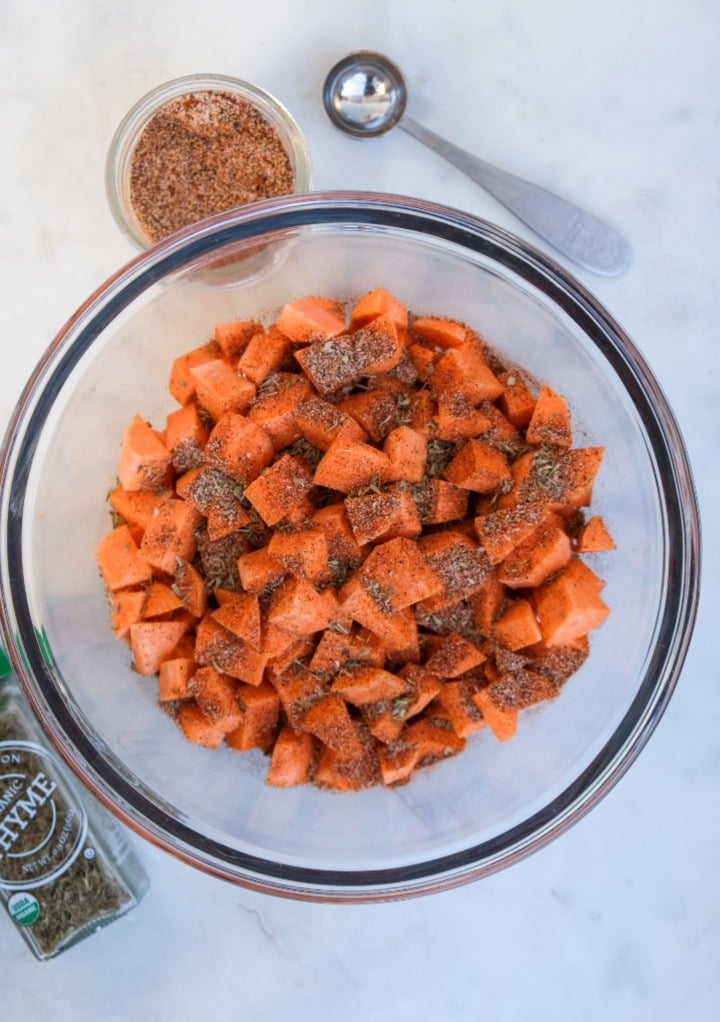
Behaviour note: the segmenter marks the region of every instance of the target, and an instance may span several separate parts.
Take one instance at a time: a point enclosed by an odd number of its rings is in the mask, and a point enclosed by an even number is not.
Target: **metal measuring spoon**
[[[323,88],[323,102],[329,117],[340,130],[359,138],[378,136],[397,126],[439,154],[479,184],[539,235],[564,255],[586,269],[607,276],[614,276],[623,272],[630,263],[630,246],[615,230],[591,214],[544,189],[506,172],[468,153],[418,123],[406,114],[407,88],[403,74],[394,63],[380,53],[359,50],[348,55],[333,66],[326,77]]]

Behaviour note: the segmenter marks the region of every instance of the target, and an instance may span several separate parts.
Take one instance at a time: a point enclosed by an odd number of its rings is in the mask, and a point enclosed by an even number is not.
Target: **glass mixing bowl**
[[[33,374],[16,408],[2,451],[2,622],[4,634],[26,694],[50,737],[85,784],[137,832],[188,862],[224,878],[268,892],[322,900],[369,901],[441,889],[488,874],[529,854],[565,830],[610,790],[652,734],[676,684],[692,631],[699,585],[699,525],[691,476],[678,427],[654,377],[637,349],[605,310],[554,262],[504,231],[460,212],[417,200],[361,193],[318,193],[255,204],[188,228],[137,257],[92,295],[57,336]],[[618,546],[592,563],[605,579],[610,618],[591,638],[591,657],[554,701],[523,713],[516,738],[499,744],[486,729],[471,738],[464,753],[419,773],[407,787],[339,795],[307,786],[284,790],[265,787],[263,754],[193,747],[155,704],[155,682],[131,671],[128,649],[111,634],[106,598],[95,560],[96,541],[110,527],[105,495],[114,482],[120,437],[135,412],[157,424],[174,405],[166,387],[170,360],[208,338],[216,321],[273,316],[286,301],[307,293],[353,298],[381,284],[415,311],[453,316],[479,330],[493,346],[570,399],[578,443],[604,444],[607,451],[593,498]],[[263,274],[246,277],[242,260],[259,246],[270,255]],[[223,266],[223,287],[213,286],[212,266]]]

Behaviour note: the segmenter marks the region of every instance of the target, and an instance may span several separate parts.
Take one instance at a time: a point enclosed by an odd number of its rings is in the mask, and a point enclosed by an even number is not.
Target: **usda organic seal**
[[[30,892],[19,892],[14,894],[9,898],[7,907],[13,920],[21,925],[30,925],[36,921],[40,912],[39,902]]]

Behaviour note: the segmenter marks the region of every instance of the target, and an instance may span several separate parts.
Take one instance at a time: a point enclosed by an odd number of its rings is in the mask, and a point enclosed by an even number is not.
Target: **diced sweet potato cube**
[[[290,349],[289,341],[280,331],[271,329],[270,331],[257,333],[251,338],[240,357],[237,364],[237,371],[252,381],[256,386],[260,386],[269,375],[281,367]]]
[[[419,483],[424,477],[427,458],[427,438],[406,425],[400,425],[391,430],[386,437],[382,449],[389,459],[390,463],[384,474],[384,479],[389,482],[396,481],[405,481],[411,483]]]
[[[190,697],[189,682],[196,669],[195,663],[192,657],[175,657],[164,661],[160,665],[158,675],[158,698],[159,702],[173,701]]]
[[[199,618],[204,615],[207,605],[207,591],[204,579],[192,563],[182,558],[177,558],[174,575],[173,588],[188,612],[195,617]]]
[[[256,390],[255,385],[248,379],[239,375],[227,362],[220,358],[191,368],[190,375],[193,381],[198,402],[216,422],[227,412],[245,413],[255,397]]]
[[[513,601],[494,625],[494,634],[498,641],[509,649],[514,651],[531,645],[540,641],[542,636],[532,604],[528,600],[520,598]]]
[[[443,474],[446,480],[455,485],[479,493],[491,493],[500,486],[511,481],[511,475],[506,458],[502,453],[480,440],[472,438],[466,441],[444,470]]]
[[[141,619],[143,607],[146,598],[145,589],[121,589],[111,593],[110,603],[111,609],[111,625],[114,635],[118,638],[126,638],[129,633],[130,626]]]
[[[475,529],[480,542],[492,564],[502,562],[514,548],[534,532],[547,513],[545,506],[538,504],[528,504],[517,507],[495,510],[487,514],[478,516],[475,520]]]
[[[203,459],[203,450],[208,438],[208,429],[199,412],[198,404],[190,402],[167,415],[165,429],[166,447],[170,452],[173,466],[179,473],[202,464]]]
[[[312,477],[301,459],[285,454],[280,457],[247,486],[244,494],[266,524],[270,526],[275,525],[284,518],[292,507],[302,502],[312,485]]]
[[[473,694],[472,699],[482,714],[484,721],[499,741],[505,741],[514,736],[517,730],[519,709],[511,707],[500,707],[492,698],[487,689],[482,689]]]
[[[191,369],[203,364],[217,359],[221,353],[218,347],[214,342],[208,342],[174,359],[171,368],[168,387],[171,394],[179,404],[183,405],[196,398],[196,391]]]
[[[301,724],[303,729],[313,734],[324,744],[334,750],[351,754],[360,752],[360,747],[348,709],[344,699],[335,693],[324,694],[302,715]]]
[[[311,656],[315,647],[311,637],[303,636],[294,636],[272,623],[265,623],[264,628],[262,652],[268,657],[266,668],[268,673],[276,678],[284,674],[294,663]]]
[[[360,577],[380,586],[393,610],[398,610],[441,592],[445,584],[431,568],[416,543],[406,537],[397,537],[373,548],[360,568]]]
[[[431,378],[435,363],[440,359],[440,352],[421,343],[413,343],[408,346],[408,355],[417,374],[418,379],[423,382],[428,382]]]
[[[450,633],[449,635],[437,638],[431,645],[431,653],[425,662],[425,666],[428,671],[443,678],[456,678],[482,663],[486,656],[471,642],[457,633]]]
[[[209,435],[205,451],[205,457],[208,464],[218,469],[233,480],[246,484],[256,478],[272,461],[274,454],[273,443],[268,433],[261,425],[246,417],[234,412],[227,412],[219,419]]]
[[[268,552],[266,546],[259,549],[243,554],[237,559],[237,567],[241,585],[246,592],[251,594],[260,595],[267,589],[272,587],[285,577],[286,572],[284,566]]]
[[[118,478],[121,486],[125,491],[154,490],[166,487],[172,479],[172,456],[166,445],[155,430],[137,414],[131,421],[123,435],[118,461]]]
[[[330,691],[342,696],[347,702],[360,707],[368,704],[392,699],[404,693],[407,687],[406,682],[397,675],[379,668],[371,667],[362,667],[339,673],[332,682]]]
[[[355,329],[381,316],[389,316],[398,328],[407,328],[408,320],[408,308],[386,289],[381,287],[372,290],[360,298],[352,308],[350,314],[350,328]]]
[[[473,542],[472,538],[461,532],[449,529],[445,531],[423,536],[419,542],[420,549],[431,568],[440,578],[445,586],[442,594],[446,599],[455,600],[468,597],[482,588],[491,570],[491,566],[484,551]]]
[[[223,322],[216,324],[214,331],[214,339],[223,356],[229,363],[236,364],[240,356],[252,338],[263,332],[262,325],[251,320]]]
[[[423,341],[442,349],[457,348],[462,347],[466,342],[469,330],[464,324],[447,318],[434,316],[414,316],[411,325],[412,334]]]
[[[184,619],[163,621],[140,621],[131,625],[129,631],[130,645],[132,652],[134,669],[143,676],[150,676],[157,673],[162,662],[172,656],[181,638],[188,628],[188,622]]]
[[[125,524],[139,526],[142,530],[146,528],[157,506],[171,495],[170,489],[128,491],[118,485],[110,491],[108,498],[111,508],[123,519]]]
[[[227,732],[237,726],[241,717],[241,710],[236,698],[237,682],[209,665],[198,668],[190,681],[190,689],[195,701],[207,718]]]
[[[565,399],[547,386],[543,386],[540,391],[536,400],[532,415],[526,430],[526,438],[528,443],[536,445],[546,444],[554,446],[569,448],[572,443],[572,434],[569,409]]]
[[[250,646],[257,650],[262,648],[261,614],[258,596],[247,592],[231,593],[212,614],[216,621]]]
[[[459,520],[464,518],[467,512],[469,495],[467,490],[455,486],[443,479],[426,479],[412,487],[410,492],[416,504],[422,524],[440,524]]]
[[[255,401],[247,413],[249,418],[263,426],[271,438],[276,451],[280,451],[299,438],[301,434],[295,419],[295,410],[298,404],[312,396],[312,389],[309,382],[296,374],[285,372],[278,372],[270,375],[259,388]]]
[[[292,577],[287,579],[276,588],[271,596],[267,614],[268,621],[297,636],[308,635],[327,627],[330,619],[325,601],[312,584],[302,578]]]
[[[153,580],[147,587],[145,600],[142,609],[142,619],[150,619],[170,614],[183,606],[182,600],[173,591],[171,587],[157,580]]]
[[[394,319],[388,314],[376,318],[357,330],[351,335],[354,347],[358,375],[374,375],[388,372],[398,365],[403,348]]]
[[[362,551],[355,538],[345,510],[344,504],[338,503],[317,509],[312,515],[312,527],[321,530],[325,534],[329,560],[337,564],[354,564],[362,558]]]
[[[303,730],[302,719],[306,711],[320,698],[326,693],[326,686],[314,675],[302,670],[297,673],[284,674],[273,679],[273,683],[278,693],[285,716],[295,731]]]
[[[312,735],[307,732],[297,732],[289,725],[284,725],[280,731],[274,743],[266,778],[266,784],[276,787],[290,787],[309,781],[310,770],[314,756],[315,743]]]
[[[317,644],[310,662],[310,670],[316,673],[334,675],[345,669],[351,669],[345,665],[376,667],[383,667],[384,658],[370,642],[355,634],[350,634],[348,630],[337,632],[329,628],[324,631]]]
[[[321,529],[304,529],[290,532],[281,532],[277,531],[273,534],[267,547],[268,553],[279,560],[286,572],[300,575],[311,581],[316,582],[328,575],[328,549],[325,534]]]
[[[319,787],[329,788],[338,791],[356,791],[377,784],[380,778],[374,738],[361,721],[352,721],[357,743],[353,746],[339,750],[333,749],[329,745],[321,744],[316,761],[314,780]]]
[[[485,399],[495,400],[503,391],[503,386],[488,366],[479,343],[475,341],[466,341],[463,345],[446,351],[435,365],[429,382],[437,396],[457,394],[461,395],[472,405],[476,405]]]
[[[570,559],[572,551],[570,540],[564,530],[551,518],[533,531],[528,537],[518,544],[500,564],[498,576],[502,583],[512,589],[536,587],[565,565]]]
[[[428,706],[441,690],[443,686],[443,680],[438,676],[433,674],[424,667],[414,663],[408,663],[397,672],[407,685],[407,691],[395,701],[394,710],[397,716],[404,720],[409,719],[421,713]]]
[[[313,479],[314,484],[348,493],[368,484],[374,479],[382,479],[390,463],[389,458],[381,451],[366,443],[339,439],[331,444],[316,467]]]
[[[397,396],[394,391],[386,387],[357,392],[339,402],[338,407],[358,423],[360,427],[374,443],[381,443],[395,423],[397,416]]]
[[[98,543],[96,550],[97,561],[105,584],[111,592],[149,582],[152,576],[151,568],[147,561],[140,556],[138,547],[128,525],[122,524],[103,536]]]
[[[242,641],[218,622],[209,613],[197,624],[195,660],[201,666],[213,666],[223,673],[252,685],[259,685],[262,681],[267,657]]]
[[[362,375],[353,337],[343,336],[328,340],[321,340],[311,343],[295,352],[295,357],[305,375],[317,392],[323,397],[333,394],[355,382]]]
[[[192,742],[211,749],[217,748],[223,740],[225,732],[222,725],[211,721],[202,711],[194,700],[186,700],[181,703],[177,711],[177,721],[186,738]]]
[[[440,439],[452,442],[475,437],[486,432],[490,425],[490,421],[484,410],[474,407],[466,396],[460,390],[442,396],[438,402],[436,436]]]
[[[335,337],[345,331],[346,325],[342,304],[334,299],[316,296],[308,296],[293,300],[284,306],[276,323],[276,327],[295,344],[307,344],[318,339],[325,340]]]
[[[500,408],[509,421],[517,428],[525,428],[530,421],[535,405],[535,399],[521,374],[515,370],[505,372],[500,373],[498,377],[504,388],[498,399]]]
[[[398,537],[418,537],[422,530],[422,525],[416,504],[410,491],[395,484],[380,493],[369,492],[356,497],[350,496],[345,499],[345,508],[355,538],[361,546],[371,542],[376,542]]]
[[[243,751],[253,748],[271,748],[276,736],[280,707],[280,700],[277,692],[273,686],[266,681],[257,687],[240,684],[236,689],[235,698],[241,709],[241,719],[238,725],[226,734],[225,741],[232,748]]]
[[[532,592],[532,601],[538,618],[544,644],[551,647],[570,643],[602,624],[610,610],[598,594],[603,582],[582,562],[574,558],[558,575]]]
[[[607,551],[615,549],[615,544],[601,516],[595,515],[589,519],[583,528],[578,539],[577,547],[578,551],[583,553]]]
[[[167,574],[174,574],[178,558],[190,561],[196,549],[195,529],[200,519],[197,510],[187,501],[171,498],[158,506],[143,535],[139,550],[141,557],[154,568]]]
[[[340,593],[341,606],[356,621],[382,640],[387,653],[405,657],[409,660],[417,659],[419,650],[417,627],[414,615],[408,607],[393,613],[387,595],[380,585],[372,585],[372,580],[365,581],[355,574],[343,587]]]
[[[350,415],[339,407],[319,397],[314,396],[298,404],[295,410],[295,421],[301,434],[308,442],[325,452],[334,441],[363,441],[367,439],[367,434],[360,424]]]
[[[476,682],[469,680],[462,679],[455,681],[449,681],[445,683],[430,707],[434,716],[438,710],[445,714],[456,735],[463,738],[475,733],[486,726],[486,722],[477,706],[472,700],[472,696],[477,689]]]
[[[455,734],[450,724],[439,721],[421,720],[406,728],[399,739],[391,745],[379,748],[378,755],[383,784],[387,786],[396,786],[407,782],[418,765],[458,753],[464,746],[464,739]]]

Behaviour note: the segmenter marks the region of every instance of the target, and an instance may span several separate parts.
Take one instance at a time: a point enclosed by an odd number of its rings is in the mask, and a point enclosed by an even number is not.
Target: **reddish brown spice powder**
[[[151,243],[203,218],[243,204],[292,192],[294,183],[290,159],[277,132],[250,103],[233,94],[217,91],[205,91],[185,95],[170,101],[156,112],[143,130],[133,153],[130,176],[130,200],[139,228]]]

